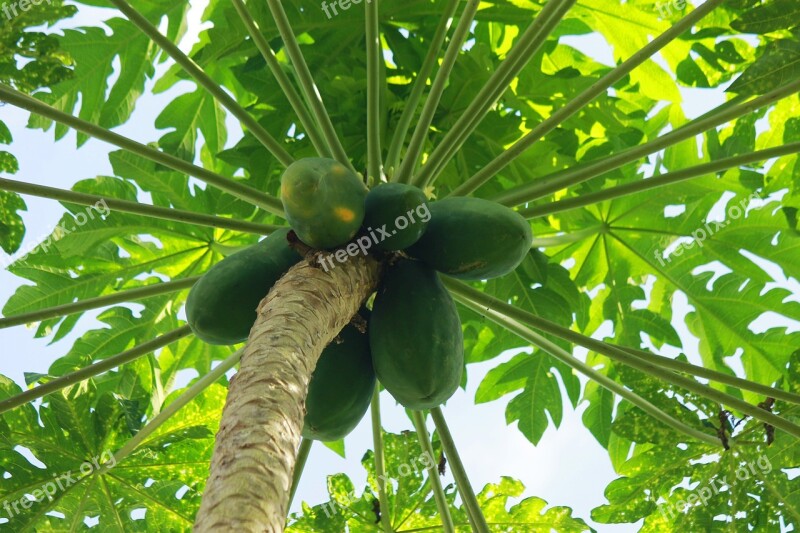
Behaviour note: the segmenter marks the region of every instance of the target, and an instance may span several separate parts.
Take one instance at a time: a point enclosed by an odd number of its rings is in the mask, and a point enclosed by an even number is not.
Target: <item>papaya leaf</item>
[[[765,530],[776,528],[783,523],[796,523],[800,499],[800,482],[786,473],[786,469],[798,468],[800,457],[796,439],[777,432],[772,446],[766,446],[762,424],[750,421],[740,431],[741,441],[762,441],[738,445],[725,452],[713,452],[705,446],[691,444],[684,448],[663,443],[634,455],[619,469],[621,477],[610,484],[605,492],[609,503],[593,510],[591,518],[602,523],[628,523],[645,518],[641,531],[688,530],[714,530],[735,522],[737,527],[752,527]]]
[[[401,434],[385,433],[387,470],[389,499],[392,505],[391,516],[392,529],[398,533],[436,529],[442,525],[430,488],[425,468],[436,459],[426,457],[422,452],[415,433],[405,432]],[[370,450],[361,461],[368,473],[369,485],[360,491],[345,474],[335,474],[328,478],[329,502],[312,506],[303,501],[302,512],[291,516],[287,532],[292,533],[307,532],[378,531],[379,513],[384,512],[377,503],[377,482],[374,471],[374,457]],[[512,504],[511,499],[517,501],[524,493],[523,483],[504,476],[498,483],[486,485],[477,497],[490,530],[582,532],[591,530],[583,520],[573,517],[571,509],[564,507],[551,507],[541,498],[529,497]],[[451,482],[444,489],[457,532],[472,532],[465,510],[455,504],[455,487]],[[435,454],[439,452],[438,441],[434,440]]]
[[[20,248],[25,232],[24,222],[17,212],[27,210],[27,207],[23,199],[18,194],[0,191],[0,247],[8,254],[13,254]]]
[[[759,5],[743,13],[741,17],[731,23],[731,27],[740,32],[763,34],[774,32],[783,29],[788,30],[800,25],[800,6],[791,0],[772,0],[772,1]]]
[[[800,41],[793,39],[783,39],[769,42],[760,58],[748,68],[727,90],[742,96],[760,95],[784,85],[800,77]]]
[[[35,409],[30,405],[2,415],[0,445],[4,481],[0,490],[0,497],[9,504],[2,514],[8,521],[0,526],[3,530],[19,531],[28,530],[59,531],[79,529],[89,519],[99,520],[98,526],[106,530],[158,530],[185,531],[191,528],[207,471],[213,439],[225,392],[223,387],[213,386],[142,443],[133,454],[117,462],[113,454],[132,434],[126,421],[126,408],[112,393],[99,395],[91,385],[48,396],[48,405]],[[20,392],[19,387],[3,376],[0,380],[0,395],[4,398]]]

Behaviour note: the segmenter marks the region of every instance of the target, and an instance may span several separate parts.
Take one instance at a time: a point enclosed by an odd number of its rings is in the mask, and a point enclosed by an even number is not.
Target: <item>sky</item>
[[[570,506],[574,516],[583,518],[600,531],[615,533],[638,531],[637,525],[596,525],[589,520],[591,509],[606,502],[602,492],[615,477],[607,454],[580,421],[586,404],[575,410],[567,403],[564,407],[564,419],[559,429],[550,426],[538,446],[533,446],[514,425],[506,426],[504,409],[512,396],[488,404],[474,405],[475,390],[488,370],[511,357],[514,353],[507,353],[489,362],[469,366],[467,390],[459,390],[447,404],[444,411],[475,490],[506,475],[520,480],[527,486],[524,496],[538,496],[552,505]],[[11,150],[20,161],[20,172],[11,178],[67,189],[78,180],[113,174],[106,155],[115,148],[93,139],[77,151],[74,133],[56,143],[51,132],[25,129],[29,114],[4,105],[0,110],[0,117],[15,135]],[[23,384],[23,372],[44,372],[55,359],[64,354],[83,332],[100,326],[95,311],[84,315],[71,335],[53,346],[45,339],[33,339],[33,331],[22,327],[0,330],[0,372]],[[365,451],[372,447],[371,427],[367,418],[346,440],[347,458],[343,459],[319,444],[314,445],[300,484],[293,510],[298,510],[301,500],[316,504],[327,501],[326,475],[339,472],[347,473],[359,488],[364,486],[365,476],[360,461]],[[148,143],[164,134],[153,127],[154,119],[167,103],[178,94],[191,90],[192,84],[183,83],[164,94],[154,95],[149,91],[139,100],[133,119],[114,131]],[[62,205],[49,200],[25,197],[29,210],[23,214],[27,230],[23,248],[34,245],[51,232],[64,211]],[[381,403],[385,428],[393,432],[414,429],[405,413],[385,392]],[[686,90],[686,115],[696,116],[720,103],[723,95],[707,91],[699,92]],[[611,53],[604,42],[594,37],[567,38],[569,43],[607,64],[613,64]],[[110,11],[80,6],[81,12],[69,25],[92,24],[109,17]],[[21,281],[3,269],[0,273],[0,302],[6,302]],[[192,9],[189,34],[181,46],[187,51],[199,29],[199,9]],[[695,342],[682,325],[678,331],[690,346]],[[231,123],[230,146],[238,140],[235,123]],[[679,324],[687,309],[683,308],[676,313],[674,323]],[[443,484],[454,483],[449,471]],[[0,261],[8,258],[0,251]]]

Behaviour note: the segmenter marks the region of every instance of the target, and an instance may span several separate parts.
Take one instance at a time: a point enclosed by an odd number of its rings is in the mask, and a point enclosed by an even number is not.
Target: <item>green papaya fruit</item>
[[[460,385],[464,366],[463,341],[460,320],[453,300],[433,269],[417,261],[402,260],[387,269],[375,298],[369,325],[369,336],[374,368],[379,381],[401,405],[414,410],[429,409],[440,405],[450,398]]]
[[[510,273],[522,262],[530,250],[532,242],[531,225],[516,211],[491,201],[468,197],[450,197],[430,204],[431,219],[423,236],[406,251],[410,256],[421,260],[440,272],[453,277],[468,280],[490,279]]]
[[[361,332],[352,325],[347,325],[338,336],[340,343],[332,342],[322,353],[312,376],[306,400],[306,412],[303,431],[304,438],[328,442],[342,439],[357,426],[364,416],[370,404],[376,381],[370,351],[368,335]]]
[[[366,195],[364,225],[367,231],[379,234],[379,241],[374,245],[377,249],[385,251],[395,251],[402,250],[417,242],[424,232],[431,217],[426,197],[422,190],[411,185],[396,183],[379,184]]]
[[[364,218],[364,207],[367,189],[360,177],[343,165],[332,159],[320,158],[305,158],[295,162],[286,169],[281,179],[281,198],[287,219],[301,241],[312,248],[319,249],[329,249],[343,245],[353,238],[360,228]]]
[[[210,344],[219,345],[234,345],[246,340],[257,317],[256,308],[272,287],[301,257],[287,242],[288,229],[281,229],[255,245],[229,256],[212,267],[192,288],[186,301],[186,313],[189,326],[198,338]]]

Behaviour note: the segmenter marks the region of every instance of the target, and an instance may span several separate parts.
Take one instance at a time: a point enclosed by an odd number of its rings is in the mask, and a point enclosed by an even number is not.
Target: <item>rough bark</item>
[[[347,262],[337,264],[328,272],[316,265],[304,261],[292,268],[273,288],[259,307],[258,319],[251,332],[239,371],[232,380],[213,454],[210,474],[195,525],[197,532],[261,532],[278,533],[284,530],[293,471],[302,430],[308,384],[321,352],[351,319],[366,298],[375,290],[380,274],[380,265],[371,258],[351,257]]]

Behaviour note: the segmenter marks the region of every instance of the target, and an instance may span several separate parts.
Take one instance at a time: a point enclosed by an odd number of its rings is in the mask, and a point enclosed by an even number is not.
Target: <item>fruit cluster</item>
[[[418,410],[439,406],[451,397],[461,383],[464,365],[462,330],[456,306],[436,272],[464,280],[484,280],[513,272],[529,251],[532,238],[530,226],[518,213],[496,203],[474,198],[454,197],[428,203],[422,191],[408,184],[380,184],[369,191],[359,176],[340,163],[330,159],[313,158],[296,161],[283,174],[280,194],[291,229],[278,230],[265,240],[218,263],[194,286],[187,301],[187,320],[197,336],[210,344],[231,345],[245,341],[256,319],[256,307],[282,275],[302,259],[288,241],[292,229],[299,240],[314,250],[367,250],[372,248],[387,265],[370,311],[363,307],[360,321],[368,324],[366,334],[349,324],[323,352],[310,382],[306,405],[304,437],[328,441],[342,438],[355,428],[367,410],[377,379],[403,407]]]

